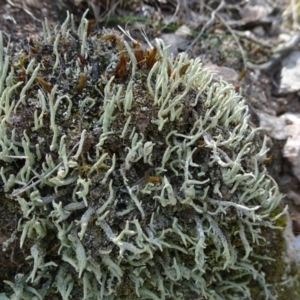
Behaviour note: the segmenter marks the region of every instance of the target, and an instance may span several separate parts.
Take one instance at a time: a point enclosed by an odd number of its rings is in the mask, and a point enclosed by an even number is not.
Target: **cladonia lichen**
[[[199,59],[189,59],[185,52],[175,57],[168,55],[168,47],[158,38],[154,45],[144,48],[126,32],[103,30],[90,35],[88,22],[84,17],[77,31],[69,14],[64,24],[51,30],[45,22],[43,37],[32,42],[11,44],[0,36],[0,193],[14,203],[21,215],[18,223],[15,247],[21,248],[26,258],[15,278],[6,278],[5,293],[11,299],[161,299],[251,299],[252,285],[259,286],[262,299],[271,299],[276,296],[266,279],[262,267],[268,259],[268,251],[261,253],[268,238],[262,232],[276,230],[275,216],[269,216],[279,204],[281,197],[276,184],[266,171],[264,161],[267,150],[265,141],[259,131],[249,123],[248,107],[232,85],[222,81],[214,82],[210,73],[203,69]]]

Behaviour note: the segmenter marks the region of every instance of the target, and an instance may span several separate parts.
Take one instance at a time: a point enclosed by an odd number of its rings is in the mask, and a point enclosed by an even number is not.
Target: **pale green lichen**
[[[76,33],[73,19],[69,14],[64,24],[53,31],[44,23],[44,37],[23,49],[20,44],[4,46],[2,33],[0,37],[0,183],[0,193],[15,203],[22,214],[18,223],[18,241],[27,258],[15,280],[5,280],[6,295],[12,299],[143,299],[251,299],[254,287],[260,286],[258,296],[264,299],[276,298],[276,288],[268,283],[262,268],[271,251],[262,244],[267,242],[266,232],[277,230],[276,221],[284,212],[270,216],[281,200],[276,183],[268,175],[263,164],[267,149],[258,129],[249,124],[248,108],[232,86],[224,82],[212,82],[212,75],[202,68],[200,59],[190,60],[184,52],[175,58],[168,55],[168,49],[160,39],[149,50],[144,50],[125,32],[129,40],[125,42],[118,32],[101,32],[88,36],[88,22],[84,17]],[[8,251],[8,240],[4,248]]]

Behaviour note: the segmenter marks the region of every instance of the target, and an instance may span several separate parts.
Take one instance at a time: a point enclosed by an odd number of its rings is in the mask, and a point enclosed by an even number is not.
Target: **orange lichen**
[[[77,54],[77,55],[81,64],[83,65],[87,65],[88,63],[88,62],[84,57],[84,56],[78,53]]]
[[[162,179],[161,176],[150,176],[150,175],[146,173],[145,178],[146,176],[146,182],[148,183],[157,184],[161,183]]]
[[[145,61],[144,52],[141,48],[141,47],[140,43],[136,42],[133,42],[133,46],[132,47],[134,51],[135,59],[136,57],[138,67],[141,68],[143,62]]]
[[[23,82],[25,81],[26,77],[26,71],[27,70],[23,69],[19,72],[18,71],[18,75],[17,78],[18,76],[18,81]]]
[[[158,50],[156,46],[155,46],[151,49],[146,51],[146,53],[144,54],[146,62],[146,68],[147,70],[151,70],[154,65],[159,59],[158,54],[157,55]]]
[[[118,79],[124,79],[126,78],[128,73],[127,72],[127,64],[128,58],[123,53],[120,57],[120,58],[115,70],[115,77]]]
[[[51,92],[52,88],[52,86],[46,82],[43,78],[39,77],[36,77],[36,81],[37,80],[39,84],[41,84],[44,89],[48,92]]]
[[[103,36],[99,39],[104,41],[108,40],[110,40],[114,41],[117,45],[119,53],[120,51],[121,53],[124,49],[124,46],[121,40],[117,35],[113,34],[107,34]]]
[[[95,21],[97,20],[93,19],[88,21],[87,30],[87,36],[90,36],[91,34],[92,25],[93,25],[97,22]]]
[[[78,84],[76,89],[77,91],[77,93],[82,93],[82,91],[85,85],[86,79],[85,75],[82,72],[79,76],[79,79]]]
[[[185,74],[187,70],[190,65],[190,62],[185,64],[180,68],[179,73],[180,76],[186,75]]]

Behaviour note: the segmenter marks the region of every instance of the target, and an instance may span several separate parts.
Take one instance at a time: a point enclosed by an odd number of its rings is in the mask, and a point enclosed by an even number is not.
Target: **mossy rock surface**
[[[43,37],[39,40],[13,44],[0,38],[0,147],[0,196],[3,203],[0,218],[4,238],[0,263],[3,269],[1,288],[9,299],[187,299],[282,299],[287,266],[282,259],[285,246],[281,228],[284,212],[279,207],[281,197],[276,184],[266,172],[264,164],[267,151],[263,134],[249,122],[248,108],[233,86],[223,82],[213,82],[211,74],[202,68],[200,60],[190,60],[184,52],[177,57],[170,57],[166,46],[158,39],[156,45],[145,48],[127,35],[125,40],[120,32],[104,30],[91,35],[89,22],[84,17],[79,28],[75,27],[69,14],[64,24],[52,31],[45,24]],[[12,216],[12,225],[6,226],[8,216]],[[12,264],[6,262],[12,256]]]

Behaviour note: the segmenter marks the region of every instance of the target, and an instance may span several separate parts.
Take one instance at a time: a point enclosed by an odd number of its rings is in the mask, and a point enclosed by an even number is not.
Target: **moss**
[[[286,241],[283,235],[283,231],[280,235],[277,231],[273,231],[269,229],[264,229],[262,234],[266,239],[267,242],[263,244],[263,246],[256,250],[262,257],[267,255],[269,259],[263,263],[262,270],[265,274],[266,281],[270,285],[270,289],[273,290],[278,299],[293,299],[298,297],[300,292],[299,285],[299,266],[294,262],[291,264],[287,264],[284,255],[286,255]],[[253,283],[251,285],[251,294],[253,295],[253,299],[264,299],[261,289]]]

